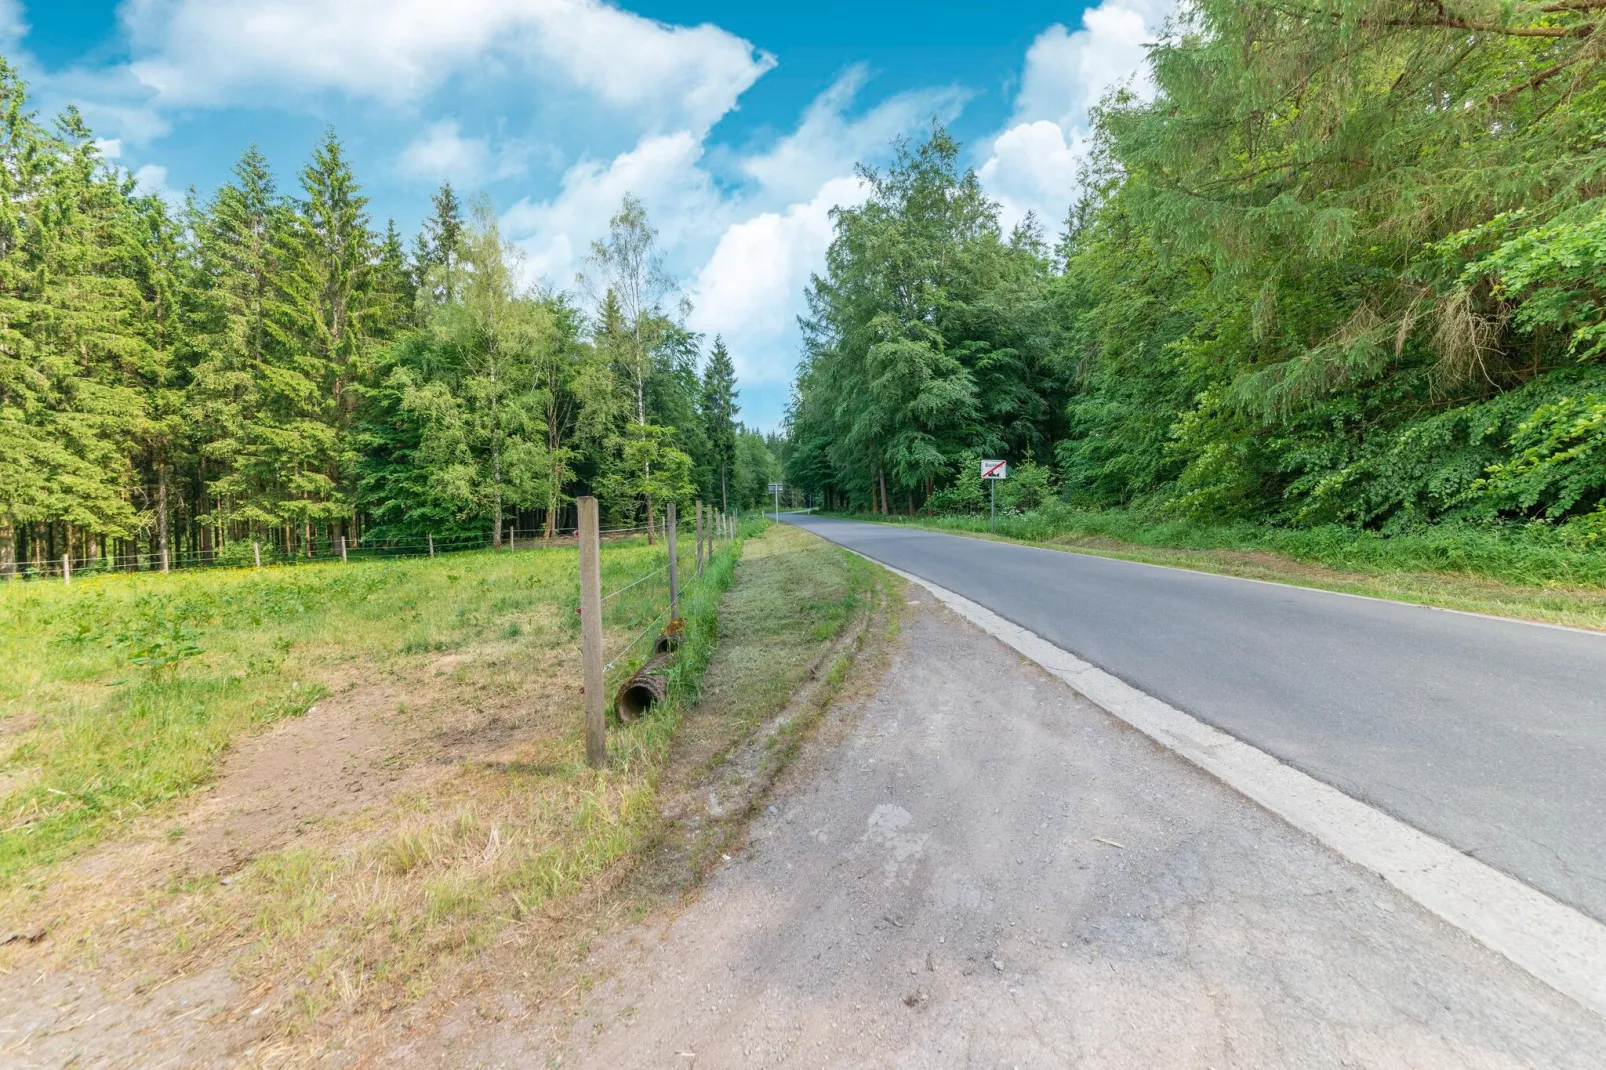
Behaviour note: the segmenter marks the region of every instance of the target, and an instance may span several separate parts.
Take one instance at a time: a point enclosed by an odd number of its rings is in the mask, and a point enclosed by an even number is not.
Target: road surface
[[[1605,922],[1606,918],[1606,635],[1444,611],[1419,606],[885,525],[794,515],[787,520],[876,560],[955,591],[1143,690]]]
[[[1606,1022],[1502,960],[1397,892],[1112,718],[912,585],[888,669],[873,692],[835,708],[814,746],[774,793],[747,840],[683,914],[636,929],[588,962],[588,976],[610,976],[583,995],[577,1020],[555,1031],[511,1020],[441,1052],[434,1065],[707,1070],[1038,1068],[1412,1067],[1595,1068],[1606,1045]]]

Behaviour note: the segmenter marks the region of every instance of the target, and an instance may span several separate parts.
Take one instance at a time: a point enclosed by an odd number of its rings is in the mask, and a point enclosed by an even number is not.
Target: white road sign
[[[981,479],[1007,479],[1007,463],[1002,460],[981,460]]]

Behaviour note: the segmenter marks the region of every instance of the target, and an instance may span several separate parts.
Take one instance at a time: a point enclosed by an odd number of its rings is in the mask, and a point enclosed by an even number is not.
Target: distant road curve
[[[857,552],[950,589],[1155,696],[1591,915],[1606,923],[1606,634],[1463,614],[1420,606],[894,526],[785,514],[782,518]]]

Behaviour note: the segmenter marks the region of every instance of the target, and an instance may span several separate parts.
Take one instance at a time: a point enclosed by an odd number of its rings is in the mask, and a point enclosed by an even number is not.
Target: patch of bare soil
[[[395,717],[397,688],[387,682],[342,691],[315,704],[307,712],[241,744],[228,755],[216,784],[187,811],[173,820],[166,835],[150,828],[131,842],[105,848],[85,858],[78,868],[87,877],[99,880],[132,867],[138,880],[147,881],[163,872],[180,877],[228,874],[263,852],[281,847],[311,825],[358,811],[406,786],[408,770],[396,762],[409,728]]]
[[[216,783],[177,813],[169,812],[66,866],[1,938],[14,937],[0,963],[0,1067],[201,1065],[274,1061],[250,1052],[273,1032],[267,1024],[286,998],[281,986],[242,987],[232,967],[241,942],[194,948],[178,946],[171,925],[172,894],[201,882],[220,881],[229,895],[234,873],[255,858],[301,840],[351,849],[375,832],[363,816],[403,793],[427,793],[467,761],[495,765],[533,738],[552,734],[553,711],[575,706],[578,684],[557,655],[487,646],[373,674],[346,665],[325,681],[332,692],[300,715],[230,749]]]

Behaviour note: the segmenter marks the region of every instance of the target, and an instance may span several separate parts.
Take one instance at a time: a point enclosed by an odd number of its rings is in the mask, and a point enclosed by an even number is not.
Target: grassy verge
[[[867,621],[885,601],[883,585],[893,578],[867,561],[790,525],[777,525],[761,540],[749,544],[742,562],[742,578],[726,598],[720,615],[721,642],[704,678],[701,694],[679,735],[664,791],[667,821],[649,882],[661,889],[683,884],[739,842],[747,818],[772,781],[793,757],[815,714],[827,706],[854,659]],[[710,815],[709,798],[716,800],[718,813]]]
[[[130,719],[115,738],[143,742],[86,752],[58,723],[106,716],[105,676],[128,673],[126,650],[85,651],[77,674],[37,665],[35,678],[10,680],[11,718],[29,716],[5,768],[24,778],[8,798],[33,799],[36,786],[63,784],[61,770],[85,764],[83,779],[140,801],[147,811],[80,818],[72,836],[33,824],[9,889],[0,889],[0,930],[44,931],[48,939],[0,946],[0,972],[73,970],[141,991],[224,967],[231,982],[218,1007],[188,1021],[194,1029],[232,1030],[262,1058],[298,1058],[394,1033],[398,1015],[420,1016],[507,973],[538,988],[573,966],[590,936],[643,910],[633,873],[669,836],[662,789],[706,774],[751,726],[773,713],[863,606],[873,568],[810,536],[754,518],[682,593],[684,636],[667,703],[631,726],[609,728],[609,766],[597,771],[584,766],[575,642],[573,553],[478,554],[441,562],[360,566],[395,570],[348,589],[329,577],[307,591],[314,568],[279,576],[209,574],[206,582],[235,584],[207,595],[195,643],[206,648],[139,686],[180,689],[245,673],[238,710],[213,703],[206,744]],[[320,688],[331,707],[348,694],[331,668],[384,680],[388,695],[443,711],[484,709],[479,723],[518,729],[506,744],[462,758],[429,721],[420,739],[435,749],[416,763],[440,770],[429,782],[355,814],[319,821],[224,873],[179,867],[192,816],[184,791],[213,777],[229,741],[276,717],[300,713]],[[630,667],[628,643],[662,608],[649,593],[635,605],[610,603],[606,634],[617,677]],[[610,546],[603,589],[615,590],[663,560],[661,548]],[[146,791],[144,750],[190,748],[191,773]],[[235,632],[230,613],[251,620],[251,582],[295,592],[271,596],[303,608]],[[95,614],[125,617],[143,594],[111,588]],[[269,679],[298,697],[259,717],[250,694],[266,702]],[[70,857],[113,835],[114,866]],[[71,594],[27,587],[21,600],[98,598],[88,586]],[[266,650],[281,652],[277,666],[252,676],[243,664]],[[53,636],[89,611],[53,609]],[[10,618],[15,623],[43,607],[30,601]],[[687,546],[681,577],[693,572]],[[416,616],[395,617],[404,601]]]
[[[1336,526],[1296,531],[1246,524],[1220,525],[1152,521],[1124,511],[1090,511],[1057,506],[1031,513],[999,516],[995,535],[988,535],[987,516],[913,518],[855,515],[844,518],[901,524],[1045,547],[1445,607],[1606,630],[1606,552],[1566,547],[1548,536],[1451,525],[1419,533],[1386,537]]]

